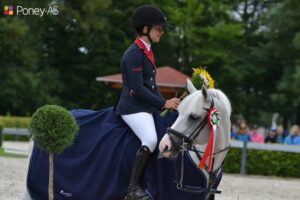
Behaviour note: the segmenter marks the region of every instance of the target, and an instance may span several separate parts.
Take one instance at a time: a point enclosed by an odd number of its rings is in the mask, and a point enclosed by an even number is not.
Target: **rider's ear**
[[[187,89],[190,94],[197,91],[197,90],[193,84],[188,78],[187,81]]]

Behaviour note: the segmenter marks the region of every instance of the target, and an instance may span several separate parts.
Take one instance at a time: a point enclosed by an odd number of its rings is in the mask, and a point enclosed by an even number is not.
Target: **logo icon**
[[[13,7],[14,6],[4,6],[4,14],[5,16],[12,15],[14,14]]]

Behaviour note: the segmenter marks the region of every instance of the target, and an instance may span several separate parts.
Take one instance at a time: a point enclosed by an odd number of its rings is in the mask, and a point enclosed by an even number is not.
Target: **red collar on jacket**
[[[154,62],[153,54],[152,50],[152,48],[149,52],[143,42],[142,43],[141,39],[137,38],[134,43],[141,49],[143,49],[143,51],[146,56],[152,64],[154,67],[155,69],[156,67],[156,66]]]

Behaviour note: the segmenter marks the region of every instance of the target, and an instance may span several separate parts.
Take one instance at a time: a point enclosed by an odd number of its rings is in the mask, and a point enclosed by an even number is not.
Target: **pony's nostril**
[[[169,148],[167,144],[163,150],[163,153],[169,152]]]

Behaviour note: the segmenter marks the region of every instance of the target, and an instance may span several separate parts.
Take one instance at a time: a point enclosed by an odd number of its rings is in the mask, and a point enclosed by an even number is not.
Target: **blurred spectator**
[[[237,133],[236,132],[232,130],[231,133],[231,139],[236,139],[237,137]]]
[[[257,125],[254,125],[252,128],[251,133],[250,131],[251,138],[251,142],[258,143],[264,143],[264,139],[262,135],[260,134],[262,133],[259,133]]]
[[[276,135],[277,137],[276,133],[276,129],[271,129],[271,127],[268,131],[267,137],[265,139],[265,143],[276,143],[276,138],[277,140]]]
[[[234,125],[232,125],[231,130],[231,139],[235,139],[237,135],[236,130],[236,126]]]
[[[241,120],[239,123],[235,138],[236,140],[241,141],[251,141],[251,139],[249,131],[248,126],[245,120]]]
[[[300,144],[299,128],[299,126],[297,125],[293,125],[291,129],[290,130],[290,135],[287,136],[284,140],[284,144]]]
[[[278,126],[276,132],[277,136],[276,139],[276,143],[284,143],[284,142],[285,136],[286,138],[285,132],[283,128],[283,126]]]

